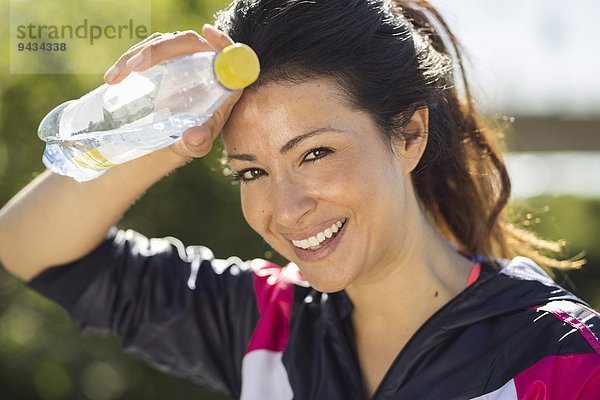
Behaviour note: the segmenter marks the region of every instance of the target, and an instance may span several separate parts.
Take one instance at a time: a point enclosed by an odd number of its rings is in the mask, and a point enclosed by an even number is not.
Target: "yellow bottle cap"
[[[215,74],[222,85],[229,89],[234,90],[242,89],[250,85],[257,80],[260,72],[260,64],[256,53],[247,45],[240,43],[236,43],[225,48],[216,55],[214,63]]]

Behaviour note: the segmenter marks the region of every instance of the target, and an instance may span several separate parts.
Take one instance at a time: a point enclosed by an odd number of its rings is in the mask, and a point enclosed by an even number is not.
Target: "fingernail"
[[[113,66],[105,73],[104,78],[106,80],[110,81],[112,80],[119,74],[120,70],[118,66]]]
[[[143,53],[138,53],[127,61],[126,64],[129,68],[133,69],[137,66],[138,66],[143,62],[144,58],[142,54]]]
[[[201,128],[202,127],[195,127],[193,131],[188,132],[188,135],[185,136],[185,140],[184,140],[187,144],[196,147],[202,145],[205,141],[208,134],[210,137],[210,132],[206,132],[206,130]]]
[[[190,138],[188,141],[188,143],[192,146],[197,147],[203,143],[203,142],[202,138]]]

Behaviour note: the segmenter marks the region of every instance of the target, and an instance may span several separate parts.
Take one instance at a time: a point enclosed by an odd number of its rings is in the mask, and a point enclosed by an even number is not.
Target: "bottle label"
[[[101,146],[81,154],[73,158],[73,161],[80,166],[86,168],[98,171],[104,170],[112,167],[116,165],[108,160],[106,156],[102,152],[102,150],[106,151],[105,146]]]
[[[96,138],[101,143],[98,147],[75,156],[72,160],[80,166],[93,170],[100,171],[142,156],[173,143],[179,136],[169,137],[176,131],[181,131],[181,127],[169,125],[171,111],[166,108],[158,112],[139,120],[136,124],[125,125],[121,128],[121,132],[116,132]]]

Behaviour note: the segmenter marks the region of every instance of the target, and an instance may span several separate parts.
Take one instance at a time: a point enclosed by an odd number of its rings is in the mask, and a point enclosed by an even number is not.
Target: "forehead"
[[[282,143],[290,138],[312,130],[328,127],[347,130],[356,130],[362,125],[371,123],[366,113],[353,110],[347,104],[341,90],[335,83],[326,79],[315,79],[302,83],[270,83],[252,91],[246,91],[235,105],[222,133],[222,137],[225,148],[229,153],[240,146],[251,144],[255,147],[265,142],[274,143]]]

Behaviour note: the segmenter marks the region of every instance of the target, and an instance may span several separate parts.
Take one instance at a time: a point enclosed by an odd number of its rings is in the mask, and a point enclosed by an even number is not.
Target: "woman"
[[[463,73],[455,40],[438,14],[427,2],[354,1],[238,0],[216,18],[219,30],[206,25],[201,36],[192,31],[154,35],[132,48],[107,72],[106,81],[112,83],[167,58],[198,51],[218,50],[235,41],[247,43],[260,55],[262,72],[258,82],[232,98],[206,125],[188,130],[176,145],[114,168],[97,180],[82,184],[45,172],[5,206],[0,215],[1,260],[10,271],[67,308],[83,329],[113,330],[122,336],[125,350],[170,373],[185,376],[243,399],[484,399],[593,399],[600,394],[600,319],[583,301],[559,286],[525,254],[545,265],[561,263],[538,255],[535,247],[553,247],[505,223],[503,212],[511,189],[504,163],[477,120],[465,80],[462,102],[452,76]],[[156,181],[193,158],[206,155],[220,132],[233,178],[239,181],[244,218],[272,247],[292,262],[283,269],[264,261],[215,260],[208,248],[185,246],[173,238],[148,240],[138,233],[112,227],[131,203]],[[55,198],[53,204],[38,204],[38,198]]]

